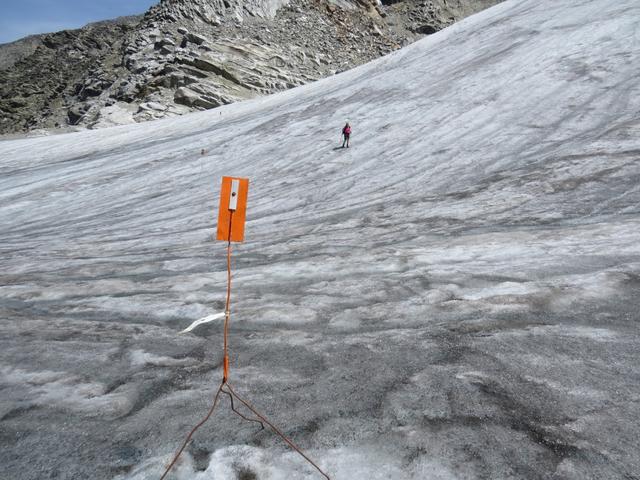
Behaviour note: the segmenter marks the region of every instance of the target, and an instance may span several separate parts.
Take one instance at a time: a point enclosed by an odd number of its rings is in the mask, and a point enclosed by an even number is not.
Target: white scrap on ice
[[[189,332],[193,330],[200,325],[214,321],[225,316],[225,312],[220,312],[222,313],[212,314],[202,318],[195,321],[188,327],[180,332],[180,334]]]

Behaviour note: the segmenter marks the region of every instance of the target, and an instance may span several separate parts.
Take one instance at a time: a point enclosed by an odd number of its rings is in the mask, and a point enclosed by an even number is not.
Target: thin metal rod
[[[163,480],[172,468],[188,444],[192,437],[195,433],[203,424],[207,422],[213,413],[218,402],[219,396],[222,390],[222,386],[221,384],[215,395],[213,403],[204,419],[199,422],[190,432],[186,438],[183,444],[179,450],[174,457],[172,461],[163,474],[159,480]]]
[[[244,405],[257,417],[265,423],[279,436],[293,449],[298,453],[314,467],[321,474],[328,480],[331,480],[329,476],[314,462],[296,445],[268,420],[246,401],[239,397],[227,382],[226,386],[236,399]]]
[[[245,420],[251,422],[259,423],[264,431],[265,427],[261,420],[250,418],[246,416],[236,409],[234,404],[233,395],[229,392],[223,389],[221,391],[229,397],[232,411]]]

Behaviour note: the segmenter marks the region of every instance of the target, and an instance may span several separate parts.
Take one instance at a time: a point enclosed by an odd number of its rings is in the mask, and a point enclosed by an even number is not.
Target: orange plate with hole
[[[235,242],[242,242],[244,239],[244,232],[248,191],[249,183],[249,179],[243,178],[224,176],[222,181],[217,229],[217,240],[229,241],[229,230],[231,230],[231,236],[230,241]],[[232,199],[232,192],[234,197],[237,195],[237,199]],[[230,210],[233,206],[236,210]]]

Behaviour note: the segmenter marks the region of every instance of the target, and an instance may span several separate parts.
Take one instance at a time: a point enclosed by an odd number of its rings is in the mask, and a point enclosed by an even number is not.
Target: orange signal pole
[[[229,373],[228,342],[228,326],[230,318],[231,281],[231,238],[233,214],[233,210],[230,210],[227,250],[227,289],[225,307],[224,336],[223,359],[223,384],[227,382]]]
[[[229,202],[228,206],[229,222],[228,232],[221,238],[220,227],[218,231],[218,239],[227,239],[227,287],[225,307],[225,317],[223,335],[223,379],[215,395],[212,405],[204,419],[199,422],[190,432],[171,462],[159,480],[164,480],[177,461],[197,430],[209,420],[213,413],[218,402],[220,393],[223,393],[229,397],[232,411],[245,420],[260,424],[263,430],[265,423],[292,448],[328,480],[332,479],[295,444],[264,416],[257,411],[251,404],[237,395],[229,383],[228,333],[230,317],[231,283],[232,276],[231,271],[231,246],[232,238],[236,241],[243,241],[244,225],[240,225],[239,229],[234,232],[233,217],[235,210],[230,206],[238,204]],[[247,417],[236,409],[234,403],[234,398],[255,415],[257,419]],[[246,203],[246,189],[243,198],[233,191],[227,192],[232,196],[237,195],[241,198],[236,199],[238,203],[243,199]],[[244,207],[241,213],[241,222],[244,223]],[[222,208],[224,199],[222,197],[220,217],[223,216]],[[225,187],[224,180],[229,177],[224,177],[223,182],[223,197]],[[242,206],[247,206],[245,202]]]

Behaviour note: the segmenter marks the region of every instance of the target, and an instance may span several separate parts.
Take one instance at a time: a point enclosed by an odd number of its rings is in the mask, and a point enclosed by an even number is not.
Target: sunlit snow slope
[[[280,95],[157,123],[0,143],[0,440],[0,477],[8,479],[156,479],[192,425],[203,416],[221,377],[221,322],[178,336],[193,320],[222,310],[225,284],[224,245],[213,240],[221,175],[248,176],[251,180],[246,243],[236,246],[231,346],[231,381],[338,480],[411,479],[640,479],[640,330],[640,3],[636,0],[510,0],[372,64]],[[287,479],[320,478],[268,431],[259,432],[230,413],[226,404],[197,435],[173,479]],[[352,149],[338,149],[340,129],[347,118],[353,125]]]

